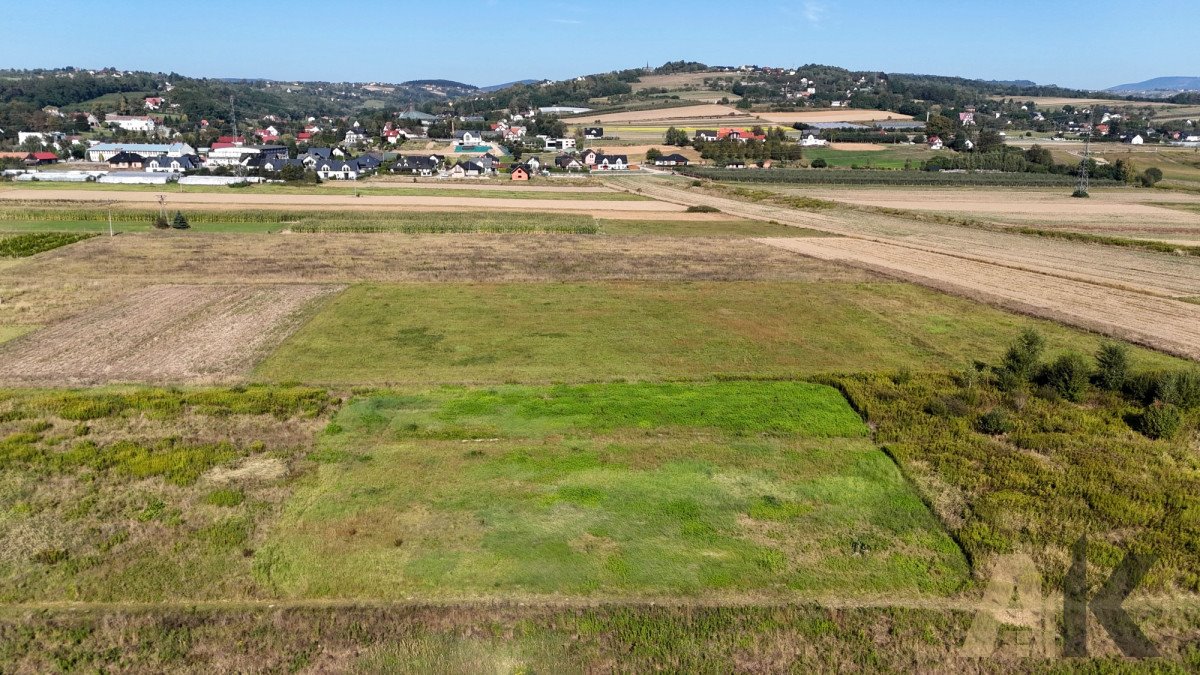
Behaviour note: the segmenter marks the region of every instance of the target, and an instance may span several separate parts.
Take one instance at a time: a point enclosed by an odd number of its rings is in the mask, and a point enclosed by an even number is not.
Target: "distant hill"
[[[1155,93],[1163,95],[1170,95],[1175,93],[1200,91],[1200,77],[1188,76],[1172,76],[1170,77],[1160,77],[1136,83],[1124,84],[1111,87],[1107,91],[1130,94],[1135,93]]]
[[[542,81],[537,79],[524,79],[501,84],[479,87],[479,90],[485,92],[490,92],[497,91],[518,85],[528,85],[538,83]]]
[[[478,89],[475,86],[455,81],[443,79],[419,79],[407,81],[401,84],[408,86],[431,86],[449,89],[460,89],[471,90]]]

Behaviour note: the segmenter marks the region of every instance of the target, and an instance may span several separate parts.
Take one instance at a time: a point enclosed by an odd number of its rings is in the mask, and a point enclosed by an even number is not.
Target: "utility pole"
[[[108,214],[108,222],[109,236],[111,237],[115,236],[113,227],[112,214],[111,209],[109,209]]]

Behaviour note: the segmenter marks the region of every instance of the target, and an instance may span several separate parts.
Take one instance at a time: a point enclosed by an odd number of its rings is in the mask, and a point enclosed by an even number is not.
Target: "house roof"
[[[360,167],[357,159],[350,159],[348,160],[323,160],[317,163],[316,168],[319,171],[332,171],[336,172],[345,171],[358,171]]]
[[[183,143],[167,144],[112,143],[100,143],[87,149],[92,152],[101,152],[124,151],[140,153],[144,155],[177,154],[192,150],[192,148]]]
[[[52,152],[33,152],[31,154],[34,159],[41,161],[52,160],[57,160],[58,156]]]
[[[144,157],[139,154],[123,151],[112,156],[107,162],[111,164],[132,163],[140,163],[144,162]]]
[[[672,154],[660,156],[659,160],[662,161],[687,162],[689,161],[685,156],[675,153]]]
[[[609,164],[621,162],[620,163],[628,164],[627,155],[603,155],[597,154],[596,159],[596,163],[602,163],[607,160]]]

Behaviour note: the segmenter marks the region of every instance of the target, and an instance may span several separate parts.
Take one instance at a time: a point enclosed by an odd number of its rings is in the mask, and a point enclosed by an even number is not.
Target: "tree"
[[[662,152],[656,148],[650,148],[645,152],[646,161],[651,163],[658,159],[662,156]]]
[[[823,158],[818,157],[811,162],[810,166],[813,168],[826,168],[828,165],[827,161]]]
[[[305,168],[301,165],[294,165],[290,164],[283,167],[280,172],[280,177],[287,182],[299,182],[305,180]]]
[[[1097,384],[1104,389],[1112,391],[1118,391],[1122,389],[1129,378],[1129,368],[1128,349],[1122,344],[1110,342],[1102,344],[1096,356],[1098,368],[1096,375]]]
[[[1030,380],[1037,373],[1037,369],[1045,344],[1045,338],[1037,331],[1031,328],[1023,331],[1016,341],[1008,350],[1003,358],[1003,370],[1025,380]]]
[[[937,135],[945,138],[952,134],[955,129],[955,123],[948,117],[939,114],[935,115],[931,115],[929,120],[926,125],[926,133],[930,135]]]
[[[1044,375],[1045,382],[1062,397],[1070,401],[1079,402],[1087,389],[1089,378],[1089,368],[1086,359],[1078,353],[1071,352],[1062,355],[1046,367]]]
[[[177,211],[172,220],[171,225],[172,228],[180,230],[189,229],[190,225],[184,215],[179,211]]]
[[[998,131],[991,129],[985,129],[979,132],[978,142],[975,147],[975,151],[985,153],[997,150],[1005,146],[1004,137],[1000,136]]]
[[[737,103],[735,107],[738,109],[746,110],[751,109],[752,105],[751,101],[747,98],[741,98]]]

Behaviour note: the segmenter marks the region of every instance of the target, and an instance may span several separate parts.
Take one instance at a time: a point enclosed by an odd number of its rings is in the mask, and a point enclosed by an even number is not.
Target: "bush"
[[[1129,377],[1128,348],[1119,343],[1105,342],[1101,347],[1096,356],[1097,365],[1096,380],[1097,385],[1104,389],[1111,391],[1120,391],[1125,385]]]
[[[177,211],[171,223],[171,227],[178,230],[189,229],[190,225],[186,217],[179,211]]]
[[[980,416],[976,422],[976,429],[981,433],[995,436],[1007,433],[1013,430],[1013,425],[1007,413],[1003,410],[999,408],[994,408]]]
[[[1062,355],[1046,367],[1043,373],[1044,383],[1055,391],[1058,395],[1067,400],[1077,402],[1081,400],[1086,392],[1090,375],[1090,368],[1086,358],[1079,354],[1073,352]]]
[[[719,212],[719,209],[708,205],[694,205],[687,207],[686,212],[691,213],[715,213]]]
[[[1148,437],[1154,439],[1169,439],[1175,436],[1182,426],[1183,418],[1178,407],[1169,403],[1155,402],[1146,408],[1139,420],[1139,430]]]
[[[828,162],[823,158],[816,158],[811,162],[810,166],[813,168],[824,168],[828,167]]]
[[[153,224],[156,229],[168,229],[170,225],[166,217],[160,214],[154,218]]]
[[[1156,401],[1178,406],[1184,409],[1189,409],[1200,406],[1200,371],[1154,371],[1142,373],[1128,379],[1125,388],[1126,395],[1148,406]]]

